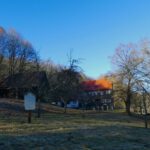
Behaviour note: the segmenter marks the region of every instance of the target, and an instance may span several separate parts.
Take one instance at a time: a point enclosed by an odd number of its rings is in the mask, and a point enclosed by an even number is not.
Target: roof
[[[0,88],[25,88],[40,87],[46,86],[50,85],[48,83],[47,77],[45,72],[30,72],[26,73],[19,73],[9,76],[0,82]]]
[[[102,78],[98,80],[92,80],[84,81],[82,84],[84,90],[87,91],[93,91],[106,90],[110,90],[114,87],[113,86],[112,82],[111,82],[105,78]]]

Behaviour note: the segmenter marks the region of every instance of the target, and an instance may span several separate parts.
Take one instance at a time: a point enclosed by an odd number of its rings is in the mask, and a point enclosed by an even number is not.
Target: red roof
[[[84,90],[89,91],[93,91],[104,90],[108,90],[112,89],[112,82],[111,82],[105,78],[102,78],[98,80],[91,80],[85,81],[82,83]]]

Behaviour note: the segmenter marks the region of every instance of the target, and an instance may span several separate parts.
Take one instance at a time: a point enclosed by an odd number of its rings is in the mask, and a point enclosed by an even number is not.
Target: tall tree
[[[16,73],[21,73],[27,71],[37,71],[39,66],[39,59],[38,55],[36,51],[31,44],[31,43],[25,40],[14,30],[11,30],[7,32],[6,37],[7,41],[6,46],[6,58],[5,58],[8,62],[8,69],[9,75],[12,75]]]
[[[20,46],[20,38],[19,34],[16,33],[16,31],[12,30],[9,32],[8,31],[7,38],[8,39],[7,42],[8,40],[7,47],[7,53],[8,61],[9,71],[9,75],[12,75],[16,73],[17,65],[18,58],[19,54]]]
[[[0,28],[0,77],[3,76],[4,72],[4,68],[7,68],[3,66],[5,65],[3,64],[6,52],[6,42],[7,44],[6,37],[6,32],[1,26]]]
[[[124,89],[123,89],[125,93],[125,97],[124,102],[125,102],[126,110],[127,114],[130,115],[130,108],[131,104],[132,92],[134,90],[134,86],[135,86],[138,73],[138,69],[141,64],[143,61],[143,60],[138,54],[137,46],[133,44],[128,44],[126,45],[122,44],[116,49],[115,53],[112,58],[112,62],[116,67],[118,69],[116,69],[118,77],[120,78]]]
[[[66,112],[67,108],[67,102],[68,102],[73,99],[77,99],[79,94],[80,88],[80,82],[82,78],[81,74],[80,73],[80,67],[78,66],[79,60],[75,59],[72,58],[70,54],[69,61],[69,66],[67,67],[61,67],[60,71],[57,74],[57,79],[56,77],[57,83],[55,84],[55,88],[54,92],[57,96],[57,98],[61,100],[64,104],[64,112]]]
[[[18,72],[25,72],[29,67],[30,69],[30,64],[34,62],[32,61],[36,61],[37,57],[36,59],[37,55],[36,52],[30,43],[27,41],[22,40],[20,44],[20,47],[18,61]]]

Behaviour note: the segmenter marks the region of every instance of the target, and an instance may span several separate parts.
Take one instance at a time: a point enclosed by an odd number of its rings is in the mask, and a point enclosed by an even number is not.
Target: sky
[[[14,28],[18,32],[26,39],[30,41],[35,48],[39,53],[42,60],[51,59],[55,64],[60,64],[67,65],[68,58],[67,56],[71,49],[72,54],[75,59],[81,59],[80,65],[86,75],[96,79],[101,75],[113,70],[113,66],[111,65],[110,58],[114,53],[115,49],[122,43],[126,44],[130,42],[137,42],[144,38],[150,38],[150,0],[0,0],[0,26],[4,27],[6,30]]]

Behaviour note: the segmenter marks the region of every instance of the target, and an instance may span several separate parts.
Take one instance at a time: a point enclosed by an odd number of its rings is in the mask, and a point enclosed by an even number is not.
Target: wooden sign
[[[25,110],[35,110],[36,104],[36,98],[34,94],[30,92],[24,95],[24,104]]]

